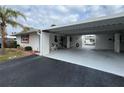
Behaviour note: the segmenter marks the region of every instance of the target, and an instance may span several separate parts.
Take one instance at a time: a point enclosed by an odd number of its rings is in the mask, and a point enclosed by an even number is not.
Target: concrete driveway
[[[10,62],[1,63],[0,66],[0,86],[19,86],[23,87],[27,86],[34,87],[42,87],[40,86],[46,87],[44,86],[50,87],[54,87],[52,86],[59,87],[69,87],[73,86],[77,87],[86,86],[94,86],[92,87],[99,86],[124,86],[124,78],[119,76],[118,76],[108,73],[93,69],[82,66],[77,65],[65,62],[52,59],[46,57],[42,57],[34,55],[32,56],[31,56],[14,60],[8,61]]]
[[[89,48],[85,49],[87,48],[83,48],[81,49],[62,49],[54,51],[49,54],[48,54],[44,56],[49,57],[51,58],[60,60],[75,64],[77,64],[83,66],[89,67],[95,69],[96,69],[110,73],[117,75],[122,76],[124,77],[124,53],[116,53],[112,51],[102,50],[95,50],[90,48],[89,50]]]

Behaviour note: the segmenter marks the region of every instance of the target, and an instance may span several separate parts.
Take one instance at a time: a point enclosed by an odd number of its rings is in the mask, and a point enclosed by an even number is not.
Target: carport
[[[97,46],[96,44],[97,49],[109,49],[113,50],[118,53],[122,50],[123,50],[124,37],[123,33],[124,35],[124,13],[120,13],[122,14],[119,14],[108,16],[96,18],[91,19],[84,21],[83,21],[76,23],[60,26],[51,27],[47,29],[42,30],[44,40],[45,38],[49,39],[46,41],[50,42],[51,38],[50,35],[52,34],[56,35],[55,38],[58,34],[58,36],[66,36],[66,44],[67,44],[66,48],[71,48],[71,41],[74,41],[74,39],[72,40],[70,40],[70,37],[76,36],[80,37],[81,35],[94,34],[96,35],[96,42]],[[44,54],[48,54],[50,53],[46,53]],[[46,42],[45,40],[44,42]],[[50,47],[49,45],[48,47]]]
[[[124,67],[123,69],[124,64],[123,59],[124,61],[124,57],[123,53],[119,54],[124,50],[124,13],[120,14],[114,15],[109,16],[101,17],[87,20],[76,23],[60,26],[51,27],[47,29],[42,30],[42,48],[41,48],[43,52],[42,55],[60,60],[62,60],[76,64],[82,65],[93,68],[112,73],[119,75],[124,76]],[[80,41],[81,35],[87,35],[90,34],[95,34],[96,36],[96,43],[95,50],[90,50],[80,49],[81,45]],[[67,39],[62,40],[64,46],[64,44],[67,46],[63,47],[60,47],[59,44],[60,44],[59,39],[61,42],[61,37],[65,37]],[[53,48],[56,44],[57,46],[54,48]],[[58,36],[60,38],[57,40]],[[53,40],[54,40],[54,42],[50,41]],[[57,45],[56,40],[58,43],[58,45]]]

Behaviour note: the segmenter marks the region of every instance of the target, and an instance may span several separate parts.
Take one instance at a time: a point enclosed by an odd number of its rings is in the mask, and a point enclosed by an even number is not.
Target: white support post
[[[43,34],[42,36],[43,32],[41,30],[40,35],[40,55],[43,55]]]
[[[67,48],[70,48],[70,36],[67,36]]]
[[[115,33],[114,40],[115,40],[114,43],[114,50],[116,53],[120,53],[120,34],[119,33]]]
[[[40,55],[45,55],[50,53],[50,37],[49,33],[43,32],[41,30],[40,41]]]
[[[42,34],[40,33],[43,31],[39,30],[37,33],[38,36],[39,34],[39,49],[38,50],[40,53],[39,55],[41,55],[41,41]]]

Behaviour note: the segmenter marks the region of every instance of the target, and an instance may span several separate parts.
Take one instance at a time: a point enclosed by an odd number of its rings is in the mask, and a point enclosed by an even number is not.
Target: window
[[[58,42],[57,37],[55,34],[54,41],[57,42]]]
[[[25,35],[21,36],[21,42],[24,43],[29,43],[29,35]]]

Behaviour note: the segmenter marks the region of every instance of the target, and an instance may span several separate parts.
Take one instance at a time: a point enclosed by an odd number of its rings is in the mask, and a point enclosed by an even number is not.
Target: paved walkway
[[[0,86],[13,86],[30,87],[42,87],[40,86],[47,87],[68,87],[75,86],[73,87],[91,86],[95,87],[96,86],[100,87],[105,86],[114,86],[118,87],[119,86],[123,86],[124,88],[124,78],[122,77],[111,74],[97,70],[69,63],[52,59],[45,57],[37,56],[33,55],[28,57],[12,60],[8,62],[2,63],[0,65]]]

